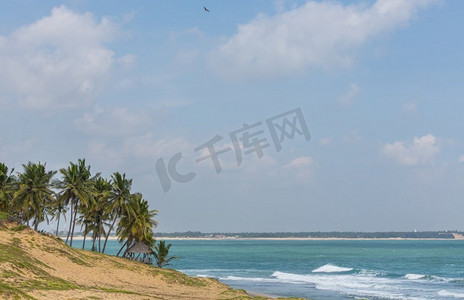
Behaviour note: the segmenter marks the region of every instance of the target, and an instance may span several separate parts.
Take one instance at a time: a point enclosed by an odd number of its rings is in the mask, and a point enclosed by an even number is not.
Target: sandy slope
[[[162,269],[124,259],[91,252],[73,249],[67,246],[59,239],[37,233],[29,228],[18,230],[17,224],[10,224],[0,228],[0,294],[5,298],[14,298],[15,295],[24,298],[32,297],[39,299],[233,299],[248,299],[248,295],[243,291],[233,289],[212,279],[200,278],[192,278],[174,270]]]

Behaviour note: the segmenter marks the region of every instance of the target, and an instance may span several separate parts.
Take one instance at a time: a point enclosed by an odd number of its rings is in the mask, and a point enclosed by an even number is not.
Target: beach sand
[[[112,299],[251,299],[245,291],[233,289],[211,278],[193,278],[174,270],[156,268],[152,266],[116,257],[68,247],[60,240],[54,237],[42,235],[28,228],[21,230],[11,230],[4,227],[0,229],[0,296],[13,299],[15,295],[23,296],[27,295],[39,299],[87,299],[91,298]]]

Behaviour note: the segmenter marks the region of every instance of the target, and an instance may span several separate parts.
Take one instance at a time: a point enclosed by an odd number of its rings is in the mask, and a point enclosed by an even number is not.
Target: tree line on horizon
[[[122,256],[126,257],[128,249],[137,242],[143,242],[151,249],[157,249],[153,235],[153,228],[157,226],[155,218],[157,211],[149,209],[148,201],[144,200],[141,193],[135,193],[131,191],[132,179],[128,179],[124,173],[114,172],[109,180],[102,177],[100,173],[91,175],[90,166],[86,164],[85,159],[79,159],[77,163],[70,162],[68,167],[53,171],[46,170],[46,164],[29,162],[22,165],[24,171],[14,174],[14,169],[9,170],[5,163],[0,163],[0,211],[6,212],[29,227],[30,223],[37,232],[39,223],[52,220],[57,221],[56,235],[58,235],[61,218],[66,218],[66,212],[70,212],[69,228],[66,239],[66,243],[72,246],[76,223],[84,229],[83,233],[84,237],[82,248],[84,249],[87,237],[90,236],[92,244],[92,251],[104,253],[110,234],[115,232],[119,242],[123,244],[117,255],[125,248]],[[53,179],[58,172],[60,178]]]
[[[368,239],[383,238],[413,238],[422,239],[426,238],[435,239],[454,239],[453,233],[464,234],[462,231],[453,230],[451,231],[429,231],[407,232],[341,232],[337,231],[327,232],[234,232],[216,232],[206,233],[198,231],[176,232],[167,233],[159,232],[155,236],[173,238],[215,238],[219,237],[234,238],[347,238],[351,239],[362,238]]]

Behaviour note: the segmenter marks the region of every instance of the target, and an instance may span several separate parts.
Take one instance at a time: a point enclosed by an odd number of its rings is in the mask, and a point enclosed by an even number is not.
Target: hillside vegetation
[[[245,291],[232,289],[214,279],[204,278],[193,278],[174,270],[156,268],[152,266],[128,260],[99,253],[71,248],[58,238],[36,232],[29,228],[14,222],[8,222],[4,220],[0,226],[0,297],[8,299],[256,299],[247,295]]]

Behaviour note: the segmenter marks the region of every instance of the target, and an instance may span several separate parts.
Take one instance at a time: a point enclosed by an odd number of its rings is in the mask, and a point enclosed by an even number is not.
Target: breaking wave
[[[331,264],[327,264],[325,265],[313,270],[312,272],[315,273],[335,273],[348,272],[353,270],[353,268],[349,268],[341,267],[334,265]]]

